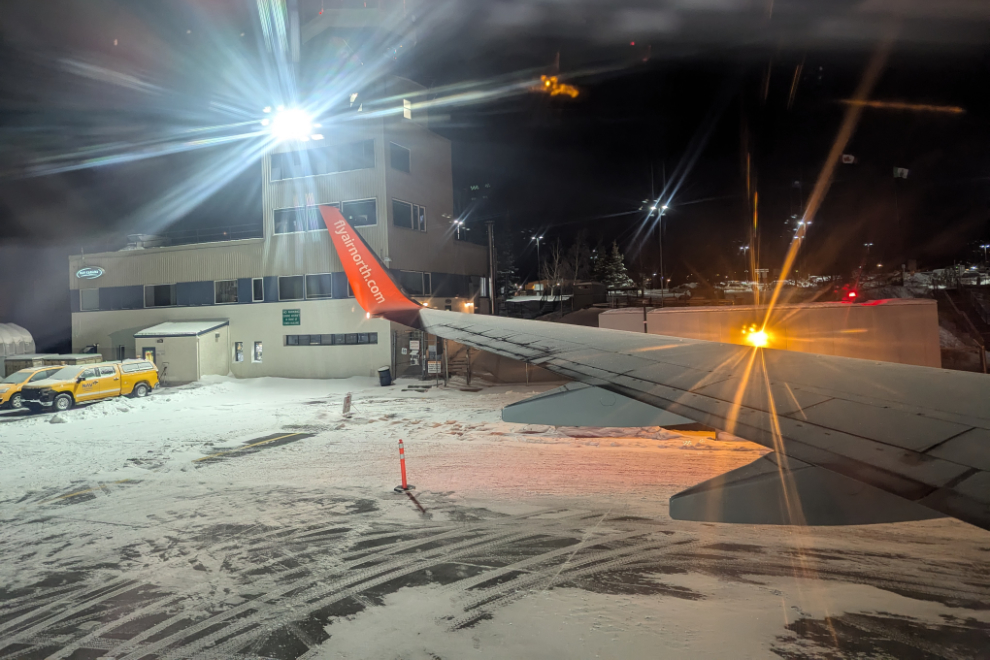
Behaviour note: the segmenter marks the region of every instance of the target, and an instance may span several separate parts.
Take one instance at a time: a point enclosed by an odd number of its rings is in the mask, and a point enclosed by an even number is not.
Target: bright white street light
[[[309,139],[313,125],[311,118],[304,110],[293,108],[279,109],[271,122],[271,132],[278,139],[282,141],[290,141],[294,140],[305,141]]]
[[[663,205],[662,208],[663,211],[668,210],[669,207],[667,205]]]

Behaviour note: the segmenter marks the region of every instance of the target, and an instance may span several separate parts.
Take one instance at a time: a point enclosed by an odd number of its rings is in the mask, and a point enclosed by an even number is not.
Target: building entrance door
[[[426,355],[424,355],[426,348],[426,333],[416,330],[395,332],[395,377],[402,376],[424,378],[426,373]]]

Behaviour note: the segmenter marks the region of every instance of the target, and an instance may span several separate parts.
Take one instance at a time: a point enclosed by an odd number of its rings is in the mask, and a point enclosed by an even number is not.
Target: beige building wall
[[[229,326],[224,326],[198,336],[199,377],[206,375],[227,375],[230,371],[230,362],[232,358],[231,346],[229,339]]]
[[[367,319],[353,299],[198,307],[179,307],[76,313],[72,315],[73,347],[80,347],[98,343],[104,359],[115,359],[115,347],[163,346],[154,337],[135,341],[134,333],[165,321],[228,319],[229,323],[225,349],[230,374],[240,378],[271,376],[305,378],[338,378],[359,375],[373,376],[378,367],[389,365],[391,361],[390,325],[387,320]],[[285,346],[285,335],[355,333],[378,332],[378,344],[337,346]],[[300,310],[300,326],[282,326],[282,311],[286,309]],[[252,361],[254,342],[262,342],[262,362]],[[243,362],[234,361],[234,347],[237,342],[243,343]],[[177,381],[173,367],[169,364],[169,381]],[[165,353],[171,357],[172,344],[166,344]],[[210,358],[210,369],[219,368]],[[179,351],[180,359],[185,360],[187,355]],[[164,338],[165,342],[183,338]],[[207,334],[212,340],[214,332]]]
[[[394,170],[386,161],[387,221],[392,225],[389,240],[390,266],[427,272],[467,273],[487,277],[487,249],[483,246],[456,240],[452,224],[454,217],[452,184],[439,186],[436,182],[452,182],[451,148],[448,140],[428,130],[421,123],[395,120],[386,124],[385,139],[386,147],[394,143],[410,150],[410,173]],[[427,232],[394,226],[392,199],[426,207]]]
[[[935,300],[917,299],[875,300],[865,304],[821,303],[777,306],[766,325],[770,348],[935,367],[941,367],[937,308]],[[747,345],[745,330],[753,326],[762,327],[766,313],[766,307],[746,306],[654,309],[646,314],[648,331],[654,334]],[[623,309],[604,312],[599,317],[600,327],[638,332],[643,332],[643,309]]]
[[[199,379],[199,343],[196,336],[185,336],[183,337],[148,337],[134,338],[135,350],[138,355],[143,355],[146,348],[153,348],[155,352],[155,362],[160,371],[167,364],[167,381],[172,384],[191,382]]]

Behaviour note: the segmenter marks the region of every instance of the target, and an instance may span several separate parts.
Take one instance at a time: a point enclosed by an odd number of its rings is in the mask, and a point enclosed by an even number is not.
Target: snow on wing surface
[[[368,312],[472,347],[535,364],[574,380],[605,389],[750,440],[778,452],[782,480],[789,475],[788,458],[831,471],[947,515],[990,530],[990,380],[984,375],[873,361],[748,347],[671,337],[422,308],[401,293],[377,258],[335,208],[320,208],[359,304]],[[810,495],[784,487],[782,496],[794,522],[803,523],[801,499]]]

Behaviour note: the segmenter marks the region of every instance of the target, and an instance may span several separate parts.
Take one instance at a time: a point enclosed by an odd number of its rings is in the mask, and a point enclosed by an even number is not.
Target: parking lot
[[[981,530],[953,520],[859,527],[805,529],[678,522],[667,516],[667,498],[682,489],[753,460],[765,450],[741,441],[680,435],[660,429],[589,429],[524,426],[500,422],[499,408],[546,388],[500,386],[473,392],[378,387],[369,379],[330,381],[219,379],[160,391],[145,399],[113,399],[53,415],[1,414],[0,421],[0,658],[125,658],[216,657],[270,658],[653,657],[718,657],[730,644],[735,657],[838,657],[885,653],[895,657],[973,657],[983,650],[990,630],[990,538]],[[397,441],[405,443],[410,482],[425,513],[392,488],[399,483]],[[353,394],[352,416],[341,415],[343,397]]]

